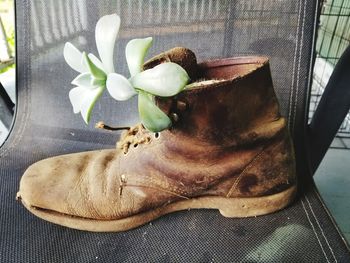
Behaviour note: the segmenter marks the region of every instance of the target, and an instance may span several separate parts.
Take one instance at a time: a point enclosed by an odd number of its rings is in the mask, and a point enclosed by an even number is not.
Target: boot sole
[[[207,196],[178,201],[162,207],[131,216],[126,218],[113,220],[101,220],[78,217],[65,214],[54,211],[36,207],[26,204],[24,200],[21,200],[23,204],[30,212],[39,217],[50,222],[71,228],[81,230],[97,232],[116,232],[129,230],[147,223],[166,214],[182,210],[197,209],[218,209],[224,217],[237,218],[251,217],[268,214],[279,210],[285,207],[292,202],[296,194],[297,186],[293,186],[279,193],[267,196],[243,198],[239,197],[231,198]]]

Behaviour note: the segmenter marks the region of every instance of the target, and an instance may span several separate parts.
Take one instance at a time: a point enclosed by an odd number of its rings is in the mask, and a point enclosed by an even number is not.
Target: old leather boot
[[[286,120],[280,116],[278,103],[273,89],[268,60],[264,57],[244,57],[216,60],[199,64],[192,76],[197,79],[188,89],[172,99],[158,99],[158,104],[175,122],[170,130],[154,134],[145,130],[142,125],[135,126],[122,136],[117,149],[76,153],[49,158],[38,162],[29,167],[22,178],[18,195],[25,207],[35,215],[51,222],[73,228],[92,231],[124,231],[146,223],[165,214],[180,210],[196,208],[207,208],[218,209],[225,217],[245,217],[261,215],[276,211],[288,205],[292,200],[296,191],[296,182],[294,158],[290,137],[286,127]],[[155,64],[155,60],[150,60],[145,67]]]

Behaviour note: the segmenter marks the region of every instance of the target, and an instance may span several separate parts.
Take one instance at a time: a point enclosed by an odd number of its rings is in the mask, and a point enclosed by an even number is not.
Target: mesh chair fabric
[[[94,42],[94,25],[100,16],[114,12],[121,15],[122,25],[116,49],[115,65],[118,73],[127,74],[124,52],[125,45],[130,38],[153,36],[155,41],[150,53],[152,55],[175,46],[186,46],[194,51],[200,60],[248,54],[264,54],[270,56],[273,79],[283,115],[287,116],[295,141],[298,157],[303,155],[303,132],[305,121],[305,105],[310,77],[310,59],[312,52],[316,2],[300,0],[240,0],[236,1],[220,0],[148,1],[94,0],[60,1],[25,0],[16,2],[17,14],[17,38],[18,102],[16,120],[12,133],[0,152],[0,214],[0,262],[216,262],[350,262],[350,257],[347,248],[338,232],[311,182],[304,188],[296,202],[286,209],[271,215],[245,219],[228,219],[213,210],[184,211],[165,216],[145,226],[123,233],[90,233],[68,229],[45,222],[29,214],[15,199],[21,175],[28,166],[38,160],[59,154],[114,147],[118,134],[95,130],[92,125],[86,127],[79,115],[73,115],[68,96],[74,74],[65,64],[62,54],[63,46],[66,41],[71,41],[81,49],[97,54]],[[117,125],[129,125],[137,122],[136,101],[117,103],[104,94],[94,109],[91,123],[101,120]],[[309,174],[299,174],[305,177]]]

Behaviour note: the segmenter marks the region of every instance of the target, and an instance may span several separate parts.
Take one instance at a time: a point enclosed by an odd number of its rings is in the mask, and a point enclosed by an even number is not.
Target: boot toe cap
[[[65,155],[42,160],[30,166],[25,172],[20,182],[20,188],[17,196],[27,208],[41,209],[49,212],[51,211],[69,215],[90,218],[104,217],[108,211],[100,211],[97,202],[101,201],[101,196],[94,196],[94,192],[102,192],[94,190],[101,185],[96,185],[96,177],[99,177],[100,181],[104,181],[101,177],[107,177],[105,166],[106,162],[113,159],[113,154],[109,151],[95,151],[82,153]],[[106,161],[101,163],[101,158]]]
[[[65,179],[69,178],[67,175],[67,165],[59,165],[66,162],[65,157],[58,158],[56,157],[42,160],[30,166],[23,175],[20,182],[20,187],[18,195],[23,203],[27,206],[34,208],[38,208],[57,211],[59,212],[63,212],[67,209],[64,205],[64,201],[67,197],[70,186],[67,188],[68,181]]]

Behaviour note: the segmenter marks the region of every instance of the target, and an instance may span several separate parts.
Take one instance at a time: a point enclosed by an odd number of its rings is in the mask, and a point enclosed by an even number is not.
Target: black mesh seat
[[[17,73],[18,100],[15,123],[10,136],[0,150],[0,262],[350,262],[348,249],[317,191],[308,168],[305,148],[306,110],[312,66],[312,56],[317,13],[317,1],[295,0],[209,0],[205,1],[193,0],[124,1],[120,0],[67,0],[63,1],[45,0],[16,0],[17,40]],[[281,104],[282,112],[288,119],[296,150],[300,191],[298,198],[290,207],[274,214],[254,218],[240,219],[223,218],[216,210],[196,210],[180,212],[168,215],[136,229],[122,233],[94,233],[78,231],[51,224],[32,216],[15,198],[21,175],[29,165],[44,158],[60,154],[113,147],[120,134],[93,129],[93,124],[100,120],[116,125],[131,125],[138,121],[136,100],[125,102],[116,102],[105,94],[95,107],[90,125],[86,127],[80,116],[73,114],[68,95],[75,73],[65,64],[62,53],[64,42],[71,41],[81,49],[97,53],[94,40],[94,27],[99,17],[110,13],[117,13],[121,16],[122,24],[116,49],[115,63],[117,72],[127,75],[127,68],[124,55],[125,45],[130,38],[154,36],[154,44],[151,50],[152,55],[176,46],[184,46],[192,49],[200,60],[249,54],[264,54],[269,56],[275,88]]]

